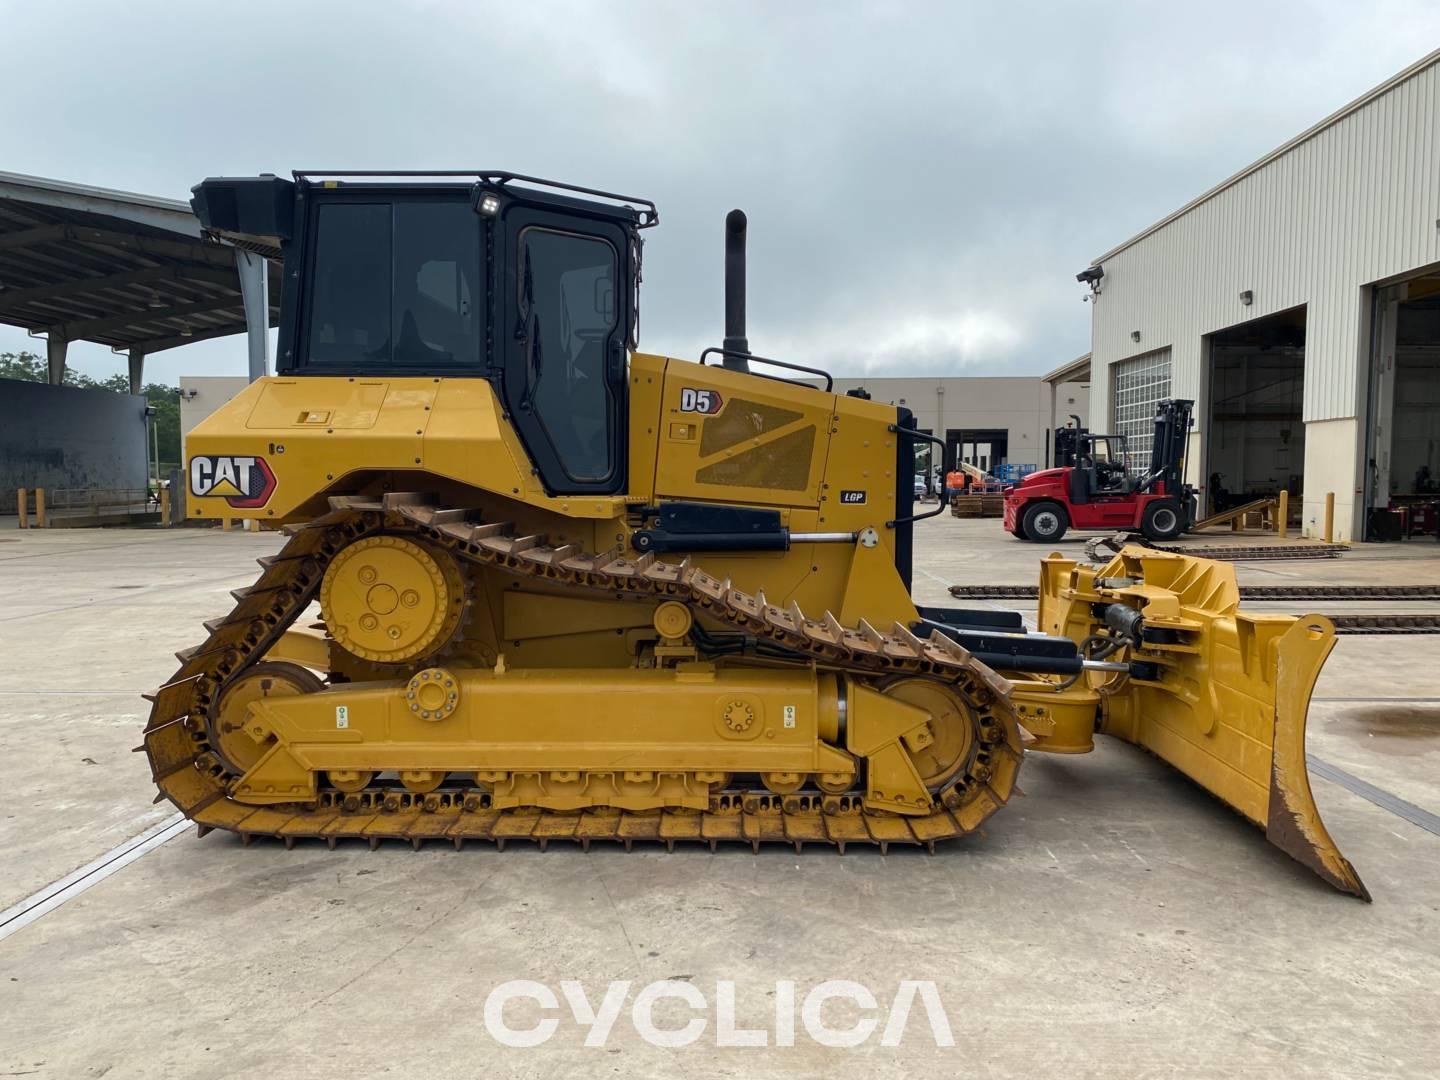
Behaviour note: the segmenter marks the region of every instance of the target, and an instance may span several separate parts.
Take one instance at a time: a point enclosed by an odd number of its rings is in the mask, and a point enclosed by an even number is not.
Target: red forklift
[[[1128,469],[1125,436],[1110,434],[1091,434],[1078,425],[1056,431],[1056,468],[1032,473],[1005,491],[1004,527],[1016,537],[1038,543],[1054,543],[1069,530],[1138,530],[1149,540],[1168,540],[1187,532],[1196,519],[1197,501],[1194,489],[1183,481],[1184,456],[1194,401],[1170,398],[1157,404],[1150,468],[1140,476]]]

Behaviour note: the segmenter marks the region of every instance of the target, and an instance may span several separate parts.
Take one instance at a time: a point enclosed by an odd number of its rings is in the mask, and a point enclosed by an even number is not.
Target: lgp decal
[[[680,411],[685,412],[694,412],[706,415],[712,415],[719,412],[723,403],[722,395],[716,391],[705,389],[686,388],[681,388]]]
[[[229,506],[237,508],[251,508],[263,506],[276,488],[276,477],[262,456],[222,456],[192,456],[189,468],[190,492],[196,496],[223,497]]]
[[[840,504],[857,505],[866,503],[866,490],[847,490],[840,491]]]

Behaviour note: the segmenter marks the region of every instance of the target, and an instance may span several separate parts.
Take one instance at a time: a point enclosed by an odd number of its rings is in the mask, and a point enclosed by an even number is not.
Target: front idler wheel
[[[325,688],[324,682],[310,670],[290,662],[270,661],[255,664],[234,678],[222,692],[214,715],[213,746],[230,772],[239,777],[256,764],[269,749],[270,741],[260,743],[244,730],[250,704],[269,698],[284,697],[318,692]]]
[[[887,696],[926,711],[931,715],[930,726],[931,741],[919,749],[909,748],[910,757],[927,789],[932,792],[939,790],[968,768],[973,759],[976,742],[977,717],[961,697],[943,683],[927,678],[899,676],[877,687]]]

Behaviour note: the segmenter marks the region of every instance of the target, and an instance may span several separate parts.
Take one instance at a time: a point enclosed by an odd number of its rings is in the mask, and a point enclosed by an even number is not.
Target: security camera
[[[1102,266],[1096,265],[1085,269],[1076,275],[1076,280],[1081,283],[1093,285],[1103,278],[1104,271]]]

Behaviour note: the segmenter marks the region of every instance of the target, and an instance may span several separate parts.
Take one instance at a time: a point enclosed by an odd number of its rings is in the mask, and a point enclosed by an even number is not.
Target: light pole
[[[155,421],[157,410],[154,406],[147,403],[145,410],[145,419],[147,431],[147,447],[150,459],[147,463],[147,504],[151,488],[150,470],[153,463],[153,476],[154,486],[153,491],[158,502],[160,481],[158,454],[158,425]]]
[[[945,388],[943,383],[937,383],[936,389],[937,417],[936,432],[942,441],[941,457],[937,490],[942,501],[945,496],[946,473],[948,468],[947,460],[949,443],[945,420],[944,398]]]

